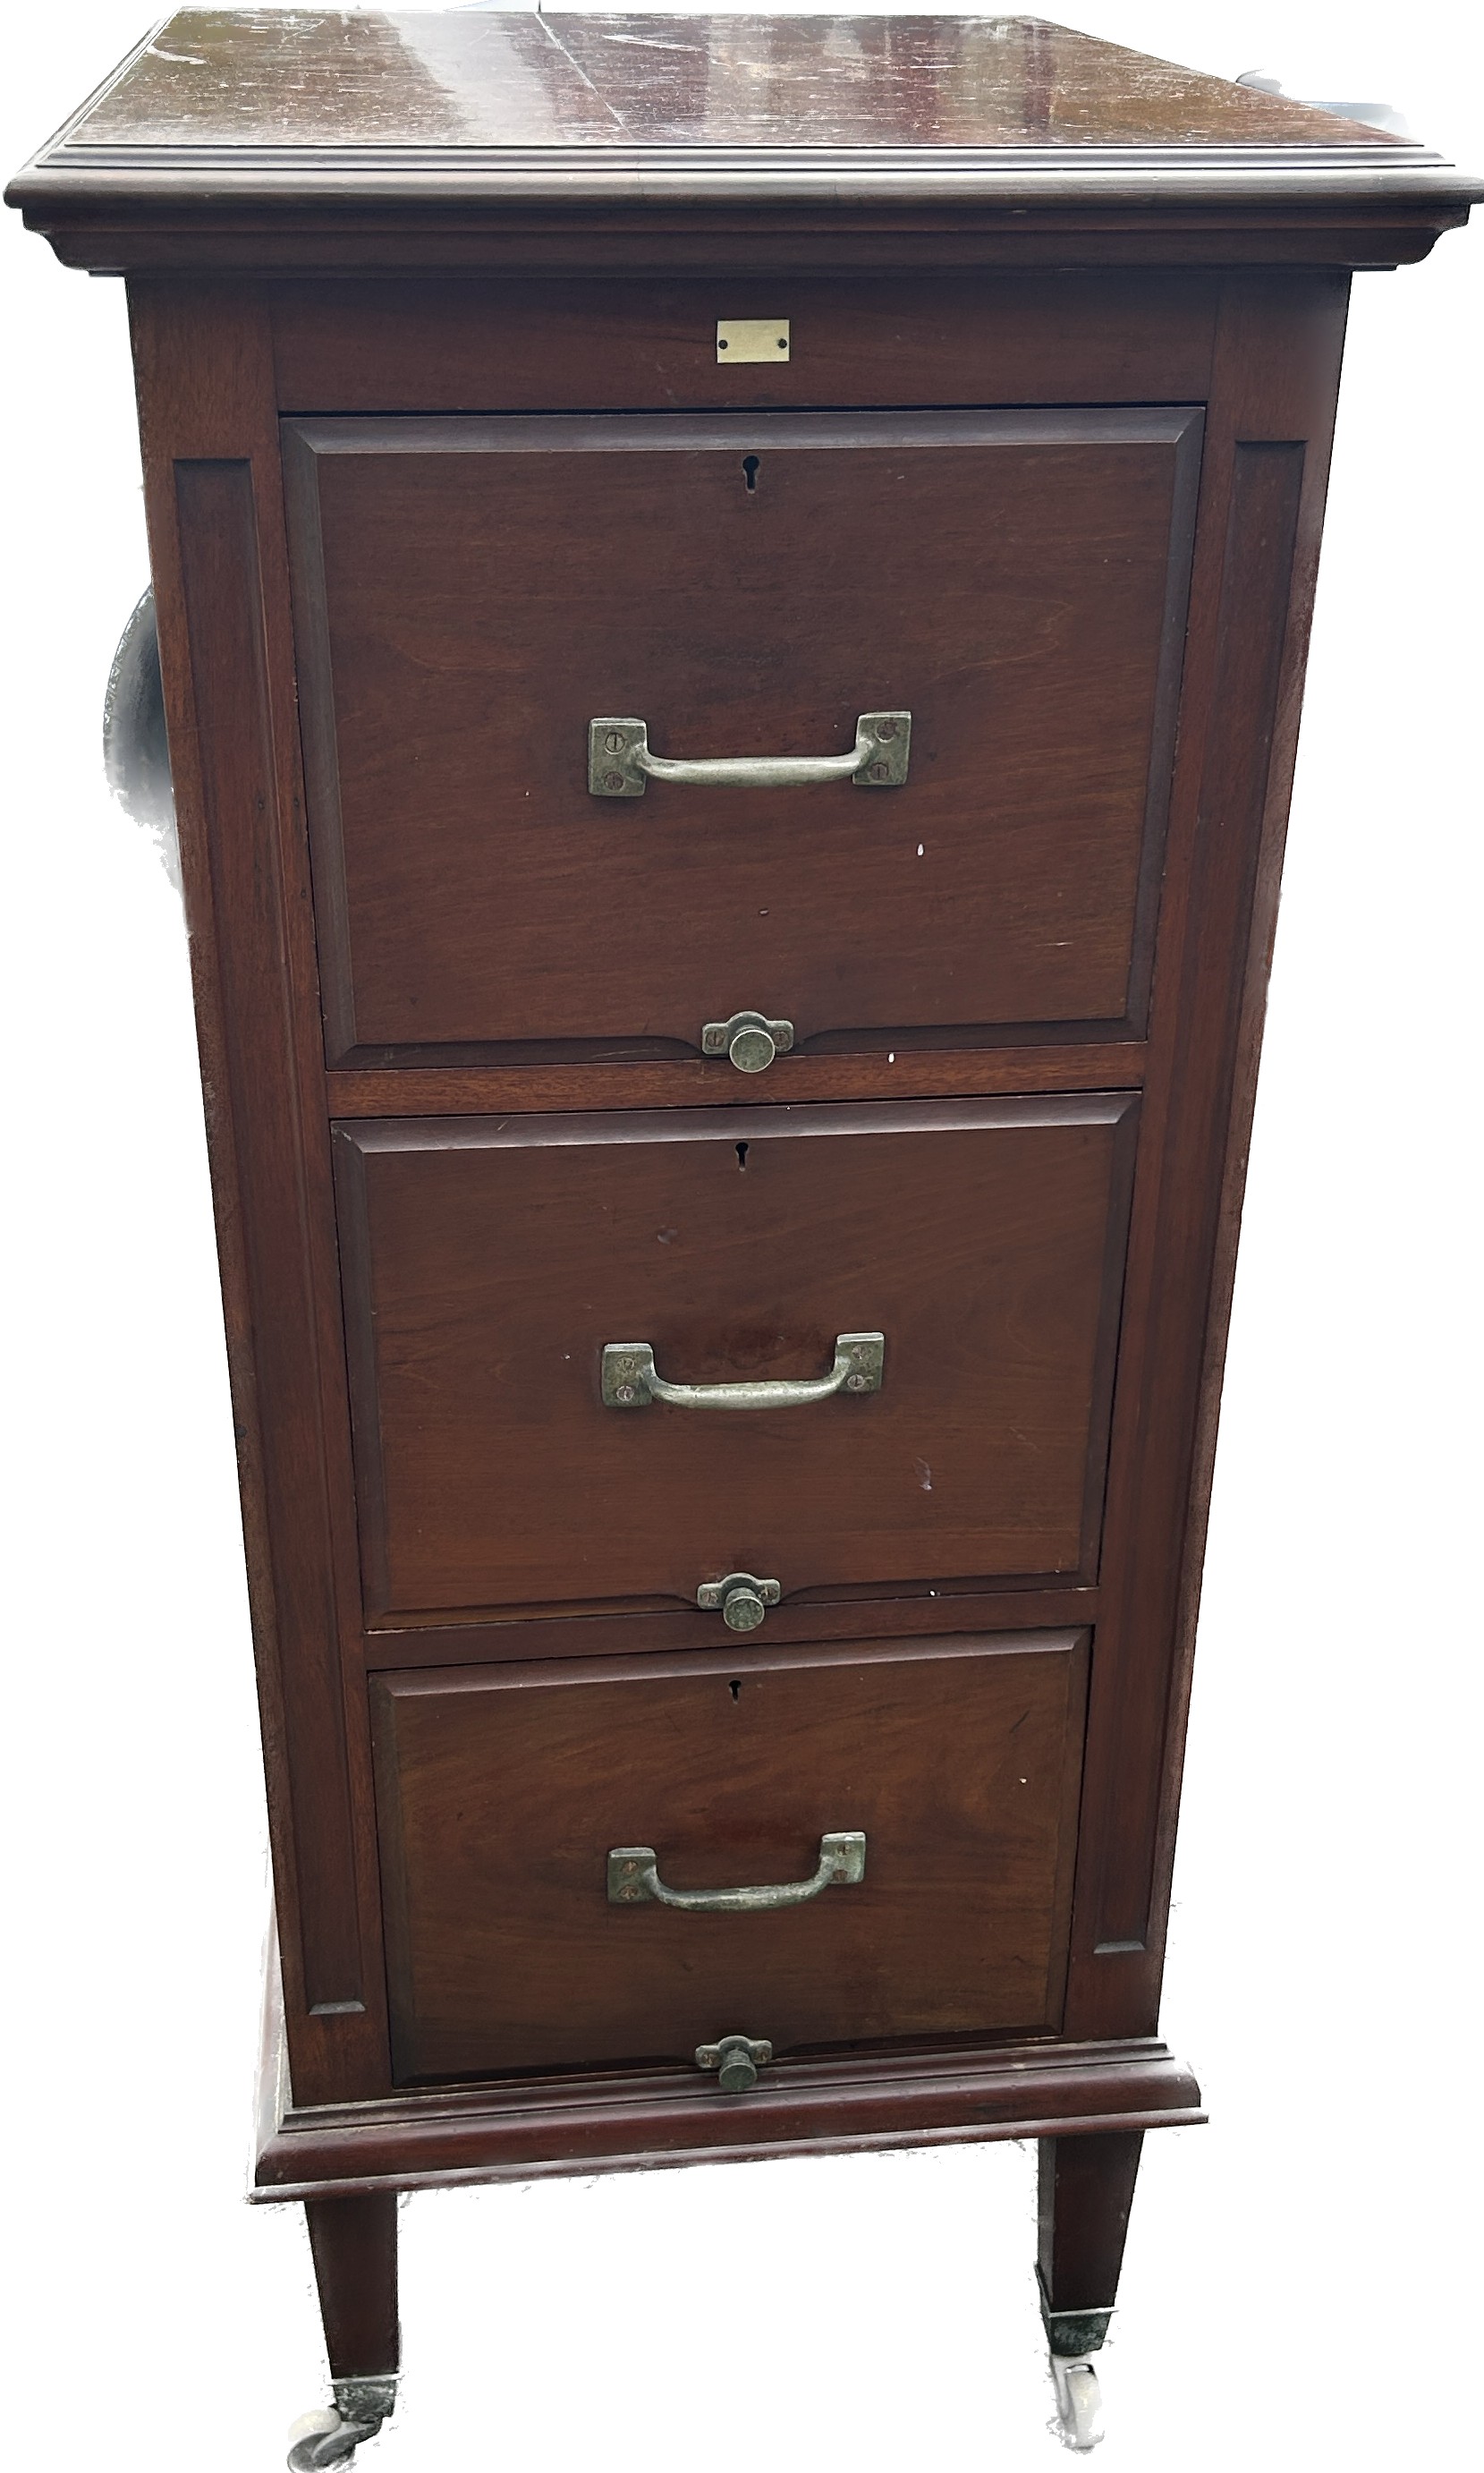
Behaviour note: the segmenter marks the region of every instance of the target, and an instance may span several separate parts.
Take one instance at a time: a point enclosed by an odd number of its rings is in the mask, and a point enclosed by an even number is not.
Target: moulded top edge
[[[261,180],[285,170],[316,192],[392,169],[406,178],[564,173],[599,182],[638,173],[958,176],[1080,180],[1097,172],[1138,172],[1178,182],[1209,171],[1281,182],[1327,172],[1403,182],[1441,160],[1408,138],[1297,100],[1177,65],[1031,16],[644,14],[468,8],[408,12],[299,8],[185,9],[156,28],[58,133],[22,177],[160,171],[180,181],[207,172]]]
[[[971,207],[1019,216],[1041,209],[1138,210],[1157,216],[1230,206],[1304,219],[1323,206],[1439,210],[1463,209],[1484,201],[1484,178],[1464,174],[1438,156],[1315,162],[1171,162],[1130,155],[1082,162],[1074,169],[938,151],[921,156],[667,154],[658,149],[583,161],[555,153],[412,156],[340,156],[310,164],[286,157],[188,155],[110,158],[76,149],[29,165],[6,188],[6,202],[35,217],[52,211],[154,210],[184,231],[248,208],[318,225],[327,212],[386,208],[412,221],[424,209],[487,207],[499,214],[554,204],[579,208],[658,204],[839,208],[889,204],[895,208]]]
[[[17,178],[166,176],[174,182],[226,176],[234,187],[285,176],[312,195],[391,174],[404,183],[521,180],[560,172],[566,180],[598,186],[635,175],[747,179],[781,173],[797,178],[884,178],[1017,184],[1033,191],[1136,177],[1163,192],[1221,180],[1304,191],[1322,180],[1406,190],[1422,176],[1444,174],[1468,181],[1444,156],[1422,146],[1400,149],[1316,147],[1279,153],[1263,148],[1175,149],[1090,146],[1054,151],[961,145],[922,147],[812,144],[613,144],[586,153],[541,144],[429,146],[393,141],[363,145],[115,144],[74,139],[40,154]]]

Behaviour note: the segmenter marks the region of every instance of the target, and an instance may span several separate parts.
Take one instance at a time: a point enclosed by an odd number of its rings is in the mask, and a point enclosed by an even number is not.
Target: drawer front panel
[[[795,1591],[916,1587],[977,1577],[1093,1574],[1137,1101],[1106,1097],[344,1125],[337,1130],[364,1571],[371,1617],[682,1599],[730,1571],[750,1571]],[[691,1385],[817,1379],[829,1371],[841,1333],[884,1334],[881,1389],[740,1413],[655,1403],[627,1410],[602,1402],[604,1346],[648,1342],[661,1379]]]
[[[798,1046],[1004,1036],[1018,1028],[1141,1021],[1173,737],[1200,430],[1195,411],[1159,410],[305,421],[285,423],[299,673],[330,1056],[694,1054],[705,1024],[748,1009],[793,1022]],[[911,713],[909,778],[900,788],[864,791],[849,780],[765,789],[650,781],[640,799],[591,795],[587,726],[595,716],[636,716],[662,757],[841,755],[864,713]]]
[[[396,2072],[402,2079],[620,2062],[692,2060],[696,2048],[735,2030],[789,2051],[894,2039],[1056,2029],[1061,1998],[1086,1694],[1086,1634],[1048,1634],[743,1660],[625,1660],[616,1669],[524,1669],[382,1676],[372,1689]],[[613,1847],[653,1846],[665,1885],[681,1890],[789,1882],[815,1872],[822,1837],[845,1830],[865,1834],[865,1877],[789,1909],[720,1913],[609,1903],[607,1857]]]

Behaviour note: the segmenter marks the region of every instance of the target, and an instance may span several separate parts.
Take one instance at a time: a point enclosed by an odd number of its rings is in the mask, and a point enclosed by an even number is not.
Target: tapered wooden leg
[[[1039,2159],[1039,2280],[1064,2441],[1077,2451],[1092,2447],[1102,2437],[1102,2411],[1096,2372],[1089,2357],[1102,2347],[1114,2303],[1141,2148],[1141,2133],[1041,2139]]]
[[[309,2414],[295,2428],[289,2461],[293,2473],[318,2473],[318,2468],[347,2463],[358,2443],[374,2436],[393,2410],[399,2359],[397,2302],[396,2203],[395,2194],[307,2199],[305,2209],[335,2399],[335,2411]]]
[[[332,2380],[395,2376],[399,2361],[395,2195],[378,2195],[307,2199],[305,2209]]]
[[[1042,2139],[1040,2144],[1038,2268],[1043,2317],[1053,2353],[1084,2354],[1101,2347],[1114,2303],[1142,2142],[1140,2133]]]

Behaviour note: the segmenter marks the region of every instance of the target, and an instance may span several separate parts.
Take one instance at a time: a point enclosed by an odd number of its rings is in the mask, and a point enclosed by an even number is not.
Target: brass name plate
[[[718,363],[736,362],[784,362],[790,358],[790,322],[786,319],[773,320],[740,320],[719,321],[716,329],[716,354]]]

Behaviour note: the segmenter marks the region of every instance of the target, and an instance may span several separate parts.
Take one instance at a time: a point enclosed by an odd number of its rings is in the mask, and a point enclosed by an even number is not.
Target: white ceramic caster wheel
[[[1097,2445],[1104,2436],[1102,2405],[1096,2368],[1091,2358],[1052,2356],[1051,2364],[1057,2397],[1059,2433],[1065,2447],[1082,2453]]]
[[[318,2468],[347,2463],[365,2432],[358,2425],[347,2424],[334,2408],[323,2408],[300,2415],[289,2430],[290,2450],[287,2461],[291,2473],[318,2473]]]
[[[348,2465],[358,2446],[377,2435],[395,2407],[396,2381],[395,2374],[339,2379],[333,2382],[337,2407],[318,2410],[300,2417],[290,2431],[289,2473],[321,2473],[321,2468]]]

